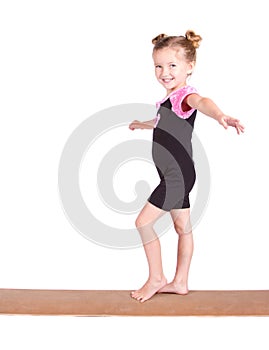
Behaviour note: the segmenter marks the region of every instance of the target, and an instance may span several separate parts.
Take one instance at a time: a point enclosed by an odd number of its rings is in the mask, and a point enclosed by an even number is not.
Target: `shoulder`
[[[180,117],[184,119],[187,119],[194,111],[194,109],[187,105],[185,101],[186,97],[191,94],[197,94],[197,89],[191,86],[187,85],[173,92],[169,97],[172,105],[172,110]]]
[[[182,100],[188,95],[193,93],[197,93],[197,89],[194,87],[187,85],[171,93],[170,98],[170,100],[179,101],[177,100]]]

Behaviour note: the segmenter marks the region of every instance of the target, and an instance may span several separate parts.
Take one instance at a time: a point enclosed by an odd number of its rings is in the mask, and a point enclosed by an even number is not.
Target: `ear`
[[[189,66],[187,72],[188,75],[191,75],[193,71],[195,66],[195,62],[189,62],[188,64]]]

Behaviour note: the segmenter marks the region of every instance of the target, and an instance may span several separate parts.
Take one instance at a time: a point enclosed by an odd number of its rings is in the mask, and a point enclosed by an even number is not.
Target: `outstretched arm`
[[[244,131],[244,127],[241,123],[240,120],[233,118],[224,114],[214,102],[210,99],[205,97],[201,97],[200,95],[196,94],[190,94],[192,95],[188,95],[186,99],[186,103],[191,107],[198,110],[202,113],[216,120],[226,129],[230,126],[235,127],[237,131],[238,135],[239,134]]]
[[[129,125],[129,129],[133,130],[138,129],[153,129],[155,124],[155,119],[152,120],[143,122],[136,120],[135,120]]]

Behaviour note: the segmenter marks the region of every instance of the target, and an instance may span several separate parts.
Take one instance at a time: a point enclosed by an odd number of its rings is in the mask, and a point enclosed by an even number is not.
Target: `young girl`
[[[200,96],[195,89],[187,84],[188,77],[192,74],[196,60],[196,51],[202,38],[189,29],[184,36],[169,36],[162,34],[153,39],[153,56],[156,77],[159,82],[166,90],[166,97],[161,101],[157,103],[158,111],[157,117],[150,121],[142,122],[135,120],[129,126],[130,130],[139,129],[153,129],[153,147],[152,151],[153,159],[160,177],[160,183],[150,196],[146,204],[136,219],[136,225],[142,240],[149,267],[149,277],[145,284],[139,289],[131,293],[132,297],[141,302],[148,300],[156,293],[175,293],[183,295],[188,293],[188,276],[193,250],[193,239],[190,218],[190,211],[189,194],[195,182],[195,171],[192,156],[191,138],[197,111],[215,119],[226,129],[230,126],[235,127],[239,135],[244,129],[240,121],[224,114],[211,99]],[[174,279],[168,284],[163,272],[160,243],[153,227],[156,221],[166,212],[170,212],[178,238],[177,264]]]

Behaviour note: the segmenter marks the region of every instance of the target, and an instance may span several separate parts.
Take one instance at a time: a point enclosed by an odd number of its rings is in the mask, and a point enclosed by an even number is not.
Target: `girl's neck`
[[[168,96],[174,92],[178,90],[187,85],[187,83],[185,82],[172,89],[167,89],[166,92],[167,92],[166,96]]]

